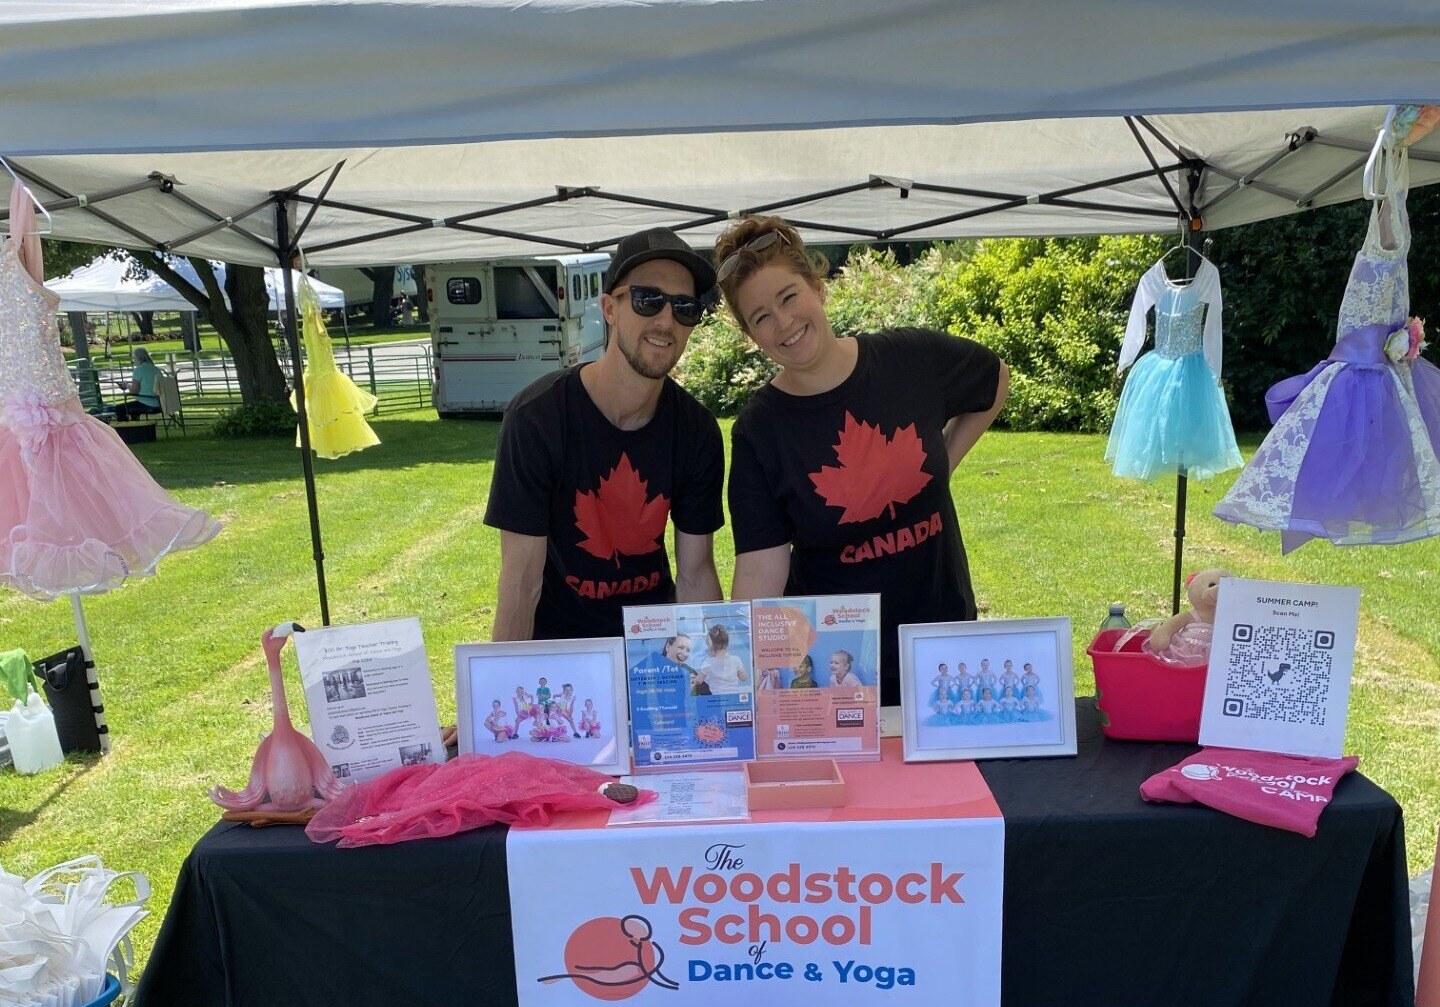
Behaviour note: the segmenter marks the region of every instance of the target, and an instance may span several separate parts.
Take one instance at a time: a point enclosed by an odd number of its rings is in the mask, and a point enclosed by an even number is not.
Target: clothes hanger
[[[1194,253],[1201,262],[1209,264],[1208,254],[1213,244],[1213,238],[1207,237],[1203,244],[1203,249],[1198,249],[1191,245],[1184,237],[1187,224],[1182,221],[1180,230],[1181,236],[1177,243],[1166,249],[1156,261],[1156,263],[1163,263],[1171,254],[1180,249],[1184,249]]]
[[[21,179],[4,157],[0,155],[0,164],[13,180],[13,184],[21,188],[47,223],[44,229],[26,232],[30,234],[45,236],[53,234],[54,229],[52,216],[28,186]]]
[[[1392,105],[1388,109],[1364,168],[1362,179],[1362,191],[1366,198],[1372,201],[1380,201],[1385,194],[1375,188],[1375,173],[1382,157],[1391,158],[1395,156],[1392,128],[1399,107]]]

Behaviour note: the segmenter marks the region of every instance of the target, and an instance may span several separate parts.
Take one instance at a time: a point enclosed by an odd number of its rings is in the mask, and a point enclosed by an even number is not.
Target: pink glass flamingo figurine
[[[291,622],[263,633],[262,640],[270,675],[275,726],[273,731],[262,739],[253,760],[247,787],[238,793],[219,786],[213,787],[209,794],[214,803],[232,812],[294,812],[321,808],[341,792],[342,786],[334,777],[323,755],[313,742],[294,728],[291,723],[281,669],[280,653],[295,627]]]

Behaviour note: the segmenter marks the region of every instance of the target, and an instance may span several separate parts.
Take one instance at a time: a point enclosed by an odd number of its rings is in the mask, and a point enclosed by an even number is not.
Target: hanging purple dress
[[[1407,156],[1402,149],[1386,159],[1387,195],[1373,208],[1364,244],[1356,256],[1340,311],[1337,342],[1329,357],[1306,374],[1277,383],[1265,395],[1274,428],[1213,513],[1225,520],[1282,532],[1282,550],[1288,552],[1312,538],[1325,538],[1338,545],[1401,543],[1440,534],[1440,467],[1435,450],[1440,443],[1440,370],[1423,358],[1407,359],[1404,351],[1415,346],[1406,330],[1409,305],[1407,258],[1411,235],[1405,201],[1408,184]]]

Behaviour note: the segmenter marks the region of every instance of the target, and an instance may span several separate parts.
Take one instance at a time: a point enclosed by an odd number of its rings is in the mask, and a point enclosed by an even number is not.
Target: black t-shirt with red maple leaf
[[[681,531],[697,535],[711,534],[722,526],[723,442],[714,416],[672,380],[665,378],[655,416],[640,430],[624,431],[611,424],[589,397],[576,366],[543,377],[518,394],[505,410],[484,523],[514,533],[547,537],[547,555],[534,624],[534,639],[622,636],[624,606],[673,602],[675,587],[664,538],[668,519]]]
[[[734,424],[728,494],[736,554],[790,544],[792,549],[787,595],[878,593],[882,600],[881,686],[884,705],[899,704],[897,626],[906,623],[975,619],[976,607],[964,548],[949,488],[949,469],[943,430],[950,418],[991,408],[998,387],[1000,358],[977,342],[930,330],[898,329],[858,336],[858,357],[853,373],[833,390],[813,396],[795,396],[766,385],[751,399]]]

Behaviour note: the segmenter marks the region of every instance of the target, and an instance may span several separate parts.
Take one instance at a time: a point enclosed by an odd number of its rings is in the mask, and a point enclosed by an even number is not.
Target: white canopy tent
[[[153,275],[142,279],[129,275],[130,261],[102,256],[64,276],[48,281],[45,285],[51,292],[60,296],[59,312],[166,311],[184,312],[194,311],[195,307],[167,283]],[[182,260],[177,264],[198,287],[199,282],[188,263]]]
[[[143,277],[132,276],[131,262],[103,256],[65,276],[46,282],[46,287],[61,297],[59,310],[63,312],[156,311],[194,312],[196,307],[159,276],[151,274]],[[284,285],[281,269],[272,266],[264,271],[270,311],[284,310]],[[324,308],[345,308],[345,294],[340,289],[312,278],[310,282]],[[203,286],[190,263],[182,258],[174,261],[173,266],[184,278],[198,287]],[[225,279],[224,263],[212,263],[218,281],[223,286]]]
[[[62,5],[16,0],[0,5],[0,138],[55,214],[57,234],[269,266],[278,259],[272,192],[297,191],[291,222],[298,229],[335,166],[343,163],[302,240],[312,264],[398,263],[603,248],[628,231],[657,222],[681,226],[702,245],[736,212],[766,205],[810,223],[807,238],[836,241],[1158,230],[1172,226],[1182,208],[1211,230],[1355,197],[1355,172],[1388,103],[1436,98],[1440,13],[1428,0],[1327,1],[1279,8],[1234,0],[1183,9],[1143,0],[1024,0],[993,6],[926,0],[672,0],[635,4],[618,0],[444,0],[422,4],[279,0],[80,0]],[[1440,137],[1415,151],[1414,183],[1440,180]],[[84,195],[87,206],[64,208],[63,197]]]
[[[636,228],[668,223],[702,246],[736,214],[763,209],[791,217],[811,241],[904,240],[990,235],[1213,230],[1352,199],[1386,105],[1439,98],[1440,10],[1429,0],[1328,0],[1279,6],[1229,0],[1181,7],[1144,0],[1013,0],[1005,5],[912,0],[442,0],[411,4],[372,0],[0,0],[0,151],[52,213],[57,236],[263,265],[289,263],[301,247],[313,265],[429,262],[560,250],[601,251]],[[1440,135],[1412,149],[1412,185],[1440,181]],[[312,492],[311,522],[325,618],[323,567]]]

